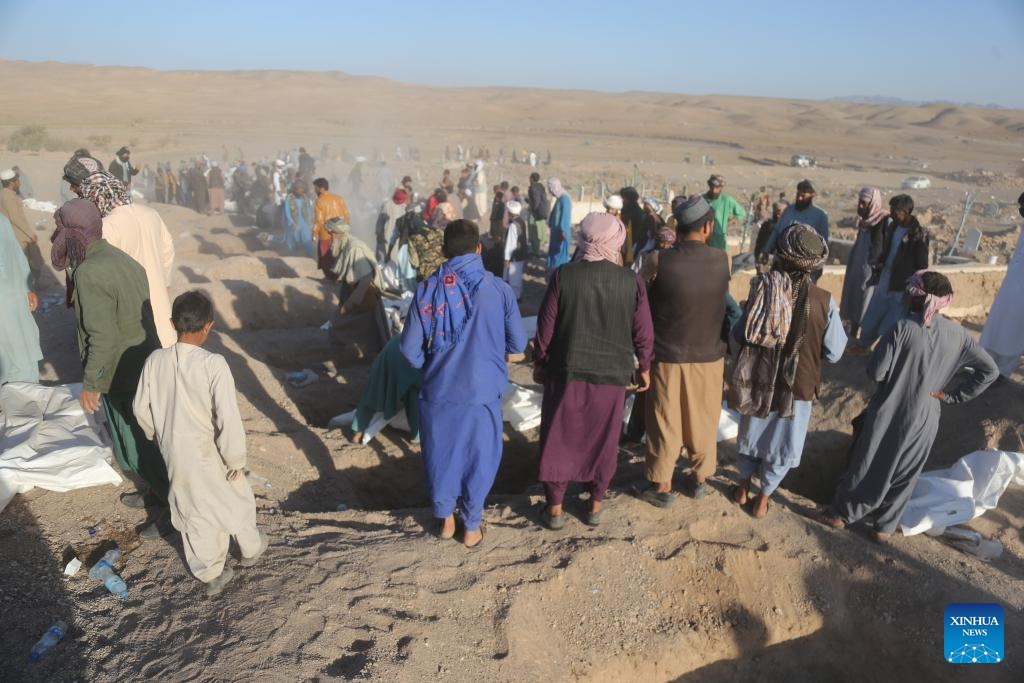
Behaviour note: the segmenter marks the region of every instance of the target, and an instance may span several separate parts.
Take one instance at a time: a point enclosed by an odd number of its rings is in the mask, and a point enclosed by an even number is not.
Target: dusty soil
[[[240,571],[223,595],[210,601],[186,570],[177,539],[139,544],[132,530],[145,516],[117,503],[130,484],[58,494],[38,490],[17,498],[0,516],[0,680],[113,681],[127,677],[161,680],[617,680],[963,680],[1021,680],[1021,657],[966,672],[942,661],[942,611],[951,602],[1000,602],[1007,611],[1007,646],[1024,641],[1024,490],[1013,486],[997,508],[970,525],[1005,545],[1004,556],[988,564],[922,535],[876,546],[860,528],[837,534],[804,516],[833,492],[850,440],[850,420],[863,408],[870,390],[862,359],[849,358],[828,369],[801,467],[789,476],[767,519],[755,520],[729,501],[735,445],[723,443],[714,494],[699,502],[683,498],[669,511],[658,510],[630,496],[630,486],[643,478],[642,460],[623,452],[603,526],[592,530],[575,518],[558,534],[537,525],[543,496],[536,484],[537,434],[507,431],[503,463],[486,515],[490,531],[481,550],[434,539],[417,445],[390,428],[368,446],[351,445],[345,432],[325,429],[330,417],[354,408],[376,349],[367,327],[353,329],[350,343],[339,349],[318,329],[334,303],[334,291],[320,282],[311,261],[266,246],[255,228],[226,216],[204,217],[180,207],[157,205],[176,240],[177,262],[172,295],[196,286],[211,293],[219,317],[210,347],[229,359],[249,440],[249,469],[272,484],[256,488],[259,520],[273,540],[263,563]],[[600,172],[620,180],[641,160],[647,183],[698,184],[709,170],[681,159],[710,150],[738,196],[765,182],[782,189],[807,174],[823,185],[822,200],[836,217],[850,214],[859,185],[870,181],[894,188],[914,157],[950,174],[982,165],[1010,175],[1021,154],[1020,113],[957,109],[952,114],[912,108],[636,94],[613,96],[571,92],[554,104],[550,93],[527,91],[514,100],[523,112],[502,112],[509,98],[486,90],[448,92],[331,75],[158,74],[120,69],[115,80],[83,67],[3,63],[0,86],[24,95],[0,103],[5,127],[37,119],[63,135],[85,137],[94,132],[138,137],[139,160],[176,160],[227,142],[259,156],[292,143],[390,147],[414,139],[439,160],[444,141],[510,146],[527,137],[539,148],[551,147],[556,163],[542,170],[588,186]],[[1023,449],[1015,432],[1024,413],[1024,379],[1019,374],[966,405],[946,408],[929,467],[944,467],[975,448]],[[36,315],[43,336],[46,382],[72,383],[81,377],[70,312],[58,304]],[[113,539],[127,550],[121,569],[131,595],[121,604],[83,574],[67,579],[60,572],[69,553],[92,556]],[[333,78],[362,97],[335,122],[329,99],[308,123],[289,130],[278,100]],[[0,156],[4,166],[17,162],[31,175],[39,197],[54,200],[64,152]],[[72,121],[52,105],[79,89],[100,103],[110,95],[137,92],[111,120],[109,109]],[[73,625],[65,641],[44,662],[29,666],[26,654],[40,634],[59,617]],[[830,166],[809,171],[744,162],[739,156],[783,159],[800,143]],[[283,375],[331,359],[340,372],[301,389],[288,385]],[[938,188],[921,193],[926,203],[952,202],[967,184],[936,175]],[[533,315],[544,287],[540,261],[531,265],[522,312]],[[450,97],[471,109],[419,107],[413,127],[401,102]],[[395,167],[420,171],[424,187],[439,174],[439,161]],[[1010,202],[1019,191],[993,182],[984,191]],[[48,214],[33,212],[43,238],[53,229]],[[58,299],[63,285],[52,272],[44,292]],[[528,366],[516,364],[512,379],[529,385]],[[327,172],[345,177],[347,165],[329,160]],[[897,140],[907,141],[898,159],[885,158]],[[522,185],[527,171],[508,166]],[[1000,213],[993,226],[1013,225]],[[965,321],[976,332],[984,318]]]

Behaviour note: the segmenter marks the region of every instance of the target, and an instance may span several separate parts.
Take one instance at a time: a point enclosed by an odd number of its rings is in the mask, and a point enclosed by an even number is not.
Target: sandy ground
[[[37,491],[18,497],[0,516],[0,680],[170,680],[592,680],[797,681],[1022,679],[1021,657],[966,672],[942,661],[942,611],[951,602],[1000,602],[1007,611],[1007,646],[1024,641],[1024,489],[1010,488],[999,507],[970,525],[1005,545],[1004,556],[988,564],[921,535],[878,547],[861,529],[832,533],[803,515],[829,497],[846,460],[851,419],[861,411],[871,388],[857,357],[828,368],[801,467],[789,475],[767,519],[755,520],[729,501],[735,445],[723,443],[714,494],[699,502],[683,498],[668,512],[651,508],[628,493],[643,476],[642,459],[623,452],[603,526],[592,530],[574,518],[560,534],[538,527],[542,493],[536,484],[537,434],[507,431],[503,463],[486,514],[490,532],[478,551],[435,539],[417,446],[390,428],[368,446],[352,445],[344,432],[324,428],[331,416],[354,408],[376,349],[370,335],[354,328],[350,345],[333,348],[319,329],[335,300],[309,261],[268,247],[234,216],[203,217],[181,207],[156,205],[173,233],[178,256],[172,294],[197,286],[213,295],[219,321],[209,347],[225,355],[236,378],[253,473],[272,483],[256,489],[259,520],[273,540],[263,563],[241,570],[222,596],[208,600],[183,564],[179,540],[139,543],[132,530],[145,516],[117,503],[130,484],[60,494]],[[413,140],[438,159],[446,143],[549,146],[556,162],[541,171],[590,186],[601,173],[620,184],[642,158],[647,182],[699,183],[709,170],[680,160],[711,152],[738,196],[763,183],[788,190],[804,174],[817,180],[834,221],[849,216],[857,188],[870,180],[891,190],[923,158],[939,179],[922,203],[951,205],[971,185],[937,175],[984,166],[1001,174],[983,191],[1004,204],[980,226],[993,232],[1013,226],[1005,207],[1019,192],[1010,181],[1022,153],[1022,111],[889,107],[635,93],[617,96],[535,91],[433,90],[341,75],[279,74],[175,74],[2,63],[0,87],[23,95],[0,102],[0,134],[34,120],[77,140],[99,132],[137,138],[137,161],[174,161],[225,143],[258,157],[291,143],[389,149]],[[968,405],[947,407],[929,467],[942,467],[978,448],[1022,449],[1015,432],[1024,408],[1020,373]],[[81,379],[71,313],[59,304],[37,314],[46,356],[44,380],[63,383]],[[68,580],[59,571],[71,553],[90,557],[112,539],[128,550],[120,570],[132,592],[122,604],[82,573]],[[64,152],[0,154],[3,166],[18,163],[30,174],[38,197],[54,200]],[[31,644],[58,617],[73,625],[63,644],[39,665],[26,663]],[[755,165],[738,157],[786,159],[795,145],[833,165],[812,171]],[[283,99],[321,86],[325,94],[308,121],[292,126]],[[305,388],[290,387],[283,375],[331,359],[340,371]],[[540,261],[531,264],[522,313],[533,315],[543,290]],[[396,175],[418,169],[425,188],[441,166],[426,159],[418,165],[394,164]],[[89,104],[74,120],[56,105],[73,96]],[[31,212],[44,242],[53,226],[48,214]],[[530,384],[528,366],[517,363],[512,379]],[[324,170],[344,178],[348,166],[331,160]],[[43,290],[55,298],[63,291],[55,275]],[[439,111],[423,98],[464,104]],[[524,186],[526,169],[506,167]],[[102,103],[114,96],[123,104],[113,111]],[[976,332],[983,319],[965,321]]]

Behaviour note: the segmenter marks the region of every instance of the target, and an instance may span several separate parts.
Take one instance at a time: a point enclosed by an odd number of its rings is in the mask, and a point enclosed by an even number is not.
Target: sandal
[[[563,529],[566,523],[564,511],[561,515],[551,515],[549,506],[545,506],[544,510],[541,513],[541,520],[548,529],[556,531]]]

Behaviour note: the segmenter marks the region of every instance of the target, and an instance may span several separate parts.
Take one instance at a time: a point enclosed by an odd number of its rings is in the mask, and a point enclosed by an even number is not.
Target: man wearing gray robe
[[[952,302],[952,288],[947,277],[933,271],[917,271],[906,286],[911,310],[878,345],[868,362],[868,373],[879,385],[863,416],[863,424],[851,450],[848,468],[841,479],[833,502],[820,518],[823,523],[838,529],[874,513],[877,541],[887,541],[898,524],[936,437],[942,404],[963,403],[980,395],[998,376],[998,370],[991,358],[960,325],[935,313]],[[948,393],[945,389],[955,376],[966,368],[971,370],[967,377]]]

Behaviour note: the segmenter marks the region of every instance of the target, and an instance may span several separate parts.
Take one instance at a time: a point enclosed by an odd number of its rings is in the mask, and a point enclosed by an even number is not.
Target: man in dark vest
[[[647,478],[653,485],[638,492],[642,499],[658,507],[668,507],[673,503],[672,475],[682,447],[688,454],[693,468],[685,489],[693,498],[702,498],[707,492],[706,479],[715,472],[717,464],[717,430],[721,409],[725,346],[722,335],[730,273],[729,259],[725,251],[708,246],[716,223],[714,211],[704,196],[695,196],[677,205],[673,212],[677,222],[678,241],[675,247],[659,253],[657,269],[649,289],[655,338],[650,394],[646,403],[647,449]]]
[[[117,151],[115,159],[112,160],[108,168],[108,172],[123,183],[125,187],[131,189],[132,178],[139,173],[139,169],[131,165],[130,160],[130,151],[127,146],[123,146]]]
[[[560,267],[552,275],[538,315],[534,379],[544,386],[540,442],[541,448],[539,479],[544,484],[547,505],[541,519],[554,531],[564,526],[563,501],[569,481],[585,482],[590,496],[584,520],[590,527],[599,524],[603,497],[615,472],[626,388],[634,380],[634,355],[638,359],[637,392],[644,392],[649,384],[653,334],[645,286],[640,278],[622,265],[620,251],[627,232],[619,219],[609,213],[591,213],[581,222],[578,259]]]

